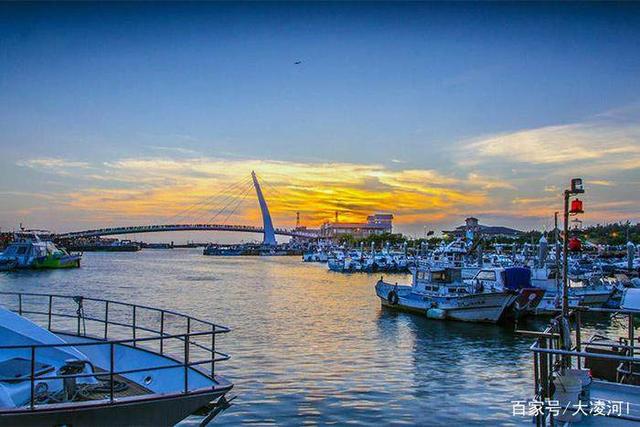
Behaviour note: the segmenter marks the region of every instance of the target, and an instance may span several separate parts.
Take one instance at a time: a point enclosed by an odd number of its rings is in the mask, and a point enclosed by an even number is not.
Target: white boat
[[[579,305],[600,307],[607,303],[614,292],[614,288],[604,285],[600,280],[590,280],[587,278],[576,280],[569,278],[569,298],[574,300],[579,298]],[[532,284],[536,287],[546,290],[545,298],[548,302],[555,300],[558,294],[558,287],[561,286],[560,278],[556,279],[556,269],[547,266],[539,268],[532,268]]]
[[[40,239],[37,234],[33,233],[29,235],[23,234],[17,234],[13,241],[0,255],[0,271],[6,271],[16,269],[38,268],[42,269],[55,268],[76,268],[80,266],[81,254],[69,254],[64,250],[56,247],[53,242]]]
[[[319,250],[315,251],[307,252],[303,253],[303,261],[306,262],[318,262],[322,263],[327,262],[328,258],[328,257],[327,253],[321,250]]]
[[[215,349],[215,334],[229,332],[227,328],[171,311],[99,299],[53,295],[0,292],[0,327],[0,426],[41,426],[62,425],[85,426],[139,425],[172,426],[197,411],[211,417],[225,406],[224,396],[233,386],[228,380],[215,374],[216,363],[229,358]]]
[[[463,281],[461,269],[448,267],[431,269],[417,268],[413,271],[412,285],[402,285],[386,283],[382,279],[375,284],[376,293],[384,306],[417,313],[434,319],[446,319],[475,322],[485,322],[494,323],[498,322],[507,309],[518,297],[517,293],[497,283],[483,283],[477,280],[472,283]]]

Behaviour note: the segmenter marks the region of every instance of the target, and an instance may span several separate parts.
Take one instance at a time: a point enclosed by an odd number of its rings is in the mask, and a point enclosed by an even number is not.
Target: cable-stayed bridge
[[[252,170],[250,179],[245,179],[228,187],[221,192],[198,202],[181,211],[163,224],[143,225],[114,227],[77,231],[57,234],[56,237],[60,239],[99,237],[103,236],[159,232],[186,231],[219,231],[259,233],[263,234],[263,245],[277,245],[276,235],[305,238],[317,238],[317,233],[304,230],[278,228],[274,227],[265,197],[256,174]],[[236,212],[252,188],[255,190],[260,208],[263,226],[228,224],[227,222]],[[199,219],[208,214],[212,214],[208,221],[184,221],[187,217]],[[214,222],[220,215],[227,215],[223,222]],[[220,201],[224,206],[220,209],[211,207]],[[183,221],[174,221],[182,217]]]

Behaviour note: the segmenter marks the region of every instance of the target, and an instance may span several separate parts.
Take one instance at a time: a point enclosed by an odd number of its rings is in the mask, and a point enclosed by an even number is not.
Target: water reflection
[[[85,254],[82,269],[64,271],[11,273],[0,275],[0,289],[87,295],[169,308],[230,326],[233,332],[220,339],[220,350],[232,354],[232,360],[221,365],[219,370],[236,384],[233,393],[238,395],[234,406],[216,420],[221,424],[270,424],[285,425],[347,423],[360,425],[399,424],[491,424],[511,422],[511,399],[528,397],[531,387],[530,339],[516,336],[506,327],[437,321],[381,308],[373,288],[378,276],[361,274],[344,275],[327,271],[326,266],[303,263],[298,258],[204,257],[198,250],[145,250],[137,253]],[[410,277],[398,276],[388,280],[407,282]]]

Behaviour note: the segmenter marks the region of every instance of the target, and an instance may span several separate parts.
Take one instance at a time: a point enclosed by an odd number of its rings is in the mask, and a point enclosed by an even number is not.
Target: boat
[[[136,252],[141,250],[141,244],[128,240],[124,240],[112,239],[99,238],[95,239],[81,239],[69,241],[67,240],[62,241],[62,245],[70,251],[93,252]]]
[[[25,235],[16,235],[14,240],[4,251],[0,256],[0,270],[27,269],[27,268],[40,269],[52,269],[75,268],[79,268],[82,255],[78,254],[71,254],[64,250],[57,247],[53,242],[42,240],[35,234],[29,236]]]
[[[601,307],[607,303],[614,293],[614,289],[610,286],[606,286],[599,278],[594,277],[590,278],[586,277],[579,278],[573,277],[569,277],[569,298],[580,301],[576,305]],[[546,290],[545,298],[545,304],[557,299],[560,280],[560,275],[556,268],[545,266],[544,267],[532,268],[532,282],[533,286]]]
[[[476,274],[473,279],[467,279],[466,282],[471,283],[479,283],[482,287],[489,286],[495,289],[508,289],[516,293],[517,297],[507,309],[503,315],[503,319],[518,320],[538,313],[540,304],[541,304],[545,295],[545,290],[536,287],[532,284],[531,277],[531,270],[526,267],[482,267]]]
[[[489,283],[482,280],[464,281],[462,275],[462,269],[450,267],[438,268],[425,268],[419,267],[413,270],[412,285],[402,285],[386,283],[382,278],[375,285],[376,294],[380,299],[383,306],[424,315],[429,318],[477,322],[497,323],[502,317],[505,312],[518,298],[518,293],[512,289],[528,286],[528,283],[512,283],[508,280],[522,280],[516,275],[507,274],[506,282],[509,287],[497,282]]]
[[[318,262],[323,263],[328,261],[328,255],[325,251],[321,250],[315,250],[317,251],[312,251],[304,252],[303,255],[303,261],[306,262]]]
[[[8,292],[0,293],[0,426],[84,425],[99,426],[126,425],[171,426],[197,412],[210,419],[228,404],[224,397],[233,387],[232,383],[215,373],[218,362],[230,358],[216,349],[215,335],[228,332],[228,328],[173,311],[90,297]]]
[[[246,252],[240,247],[233,246],[229,246],[207,245],[203,251],[203,255],[212,256],[239,256],[244,254]]]
[[[461,269],[462,279],[473,279],[481,267],[471,265],[468,261],[470,249],[468,243],[459,238],[447,244],[443,242],[431,253],[429,257],[418,259],[416,263],[418,268],[457,268]]]

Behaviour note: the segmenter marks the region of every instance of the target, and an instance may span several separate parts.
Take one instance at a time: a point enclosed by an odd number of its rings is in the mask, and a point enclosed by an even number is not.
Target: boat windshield
[[[4,251],[3,255],[7,256],[18,255],[22,255],[26,254],[28,250],[28,246],[26,245],[11,245]]]
[[[431,281],[438,283],[451,283],[455,281],[461,281],[461,271],[456,269],[445,269],[443,270],[431,271]]]
[[[34,255],[37,257],[45,256],[46,254],[45,248],[41,246],[34,246],[33,249]]]
[[[496,272],[492,270],[482,270],[480,271],[479,271],[475,278],[478,280],[496,281]]]

